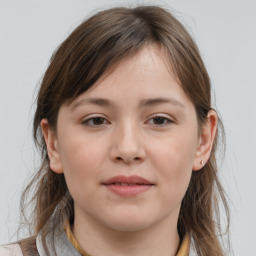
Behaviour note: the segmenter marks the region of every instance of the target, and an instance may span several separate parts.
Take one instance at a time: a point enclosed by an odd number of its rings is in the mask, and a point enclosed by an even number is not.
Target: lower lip
[[[128,186],[116,185],[112,184],[110,185],[105,185],[107,189],[108,189],[112,192],[120,196],[126,197],[130,197],[135,196],[147,191],[152,188],[153,185],[134,185]]]

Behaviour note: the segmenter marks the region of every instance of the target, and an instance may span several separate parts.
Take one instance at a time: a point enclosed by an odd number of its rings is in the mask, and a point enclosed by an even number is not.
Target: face
[[[176,80],[160,47],[155,44],[144,48],[136,55],[122,61],[112,70],[99,79],[90,89],[81,95],[71,104],[61,106],[58,117],[56,134],[52,135],[53,141],[53,151],[50,158],[52,170],[59,173],[63,172],[70,192],[75,202],[75,219],[82,219],[96,223],[109,229],[123,231],[133,231],[145,229],[166,221],[177,222],[181,202],[189,183],[192,172],[195,166],[197,152],[199,146],[198,127],[195,109]]]

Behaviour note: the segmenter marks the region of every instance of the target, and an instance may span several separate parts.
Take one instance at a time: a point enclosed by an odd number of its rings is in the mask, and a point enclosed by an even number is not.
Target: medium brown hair
[[[37,234],[47,223],[51,216],[56,220],[61,220],[68,217],[71,221],[74,217],[74,203],[69,193],[63,174],[57,174],[50,169],[46,146],[40,126],[41,119],[46,118],[52,128],[56,127],[58,113],[62,104],[70,102],[89,88],[109,69],[126,57],[135,54],[147,44],[158,43],[164,47],[168,56],[173,70],[179,82],[187,96],[194,105],[200,129],[206,123],[208,111],[212,109],[211,102],[211,88],[208,74],[195,43],[181,23],[168,10],[155,6],[140,6],[135,8],[126,8],[122,7],[105,10],[98,13],[88,19],[78,26],[53,54],[48,68],[45,73],[38,93],[37,106],[34,118],[34,138],[42,154],[42,165],[24,192],[22,200],[22,210],[26,206],[25,202],[30,192],[34,190],[31,202],[35,203],[31,222],[33,235]],[[188,189],[183,199],[178,221],[178,230],[181,238],[186,232],[190,234],[194,243],[199,256],[221,256],[225,254],[220,242],[219,236],[221,236],[219,206],[221,201],[229,219],[228,208],[224,192],[217,175],[217,167],[215,155],[217,136],[209,159],[201,171],[193,172]]]

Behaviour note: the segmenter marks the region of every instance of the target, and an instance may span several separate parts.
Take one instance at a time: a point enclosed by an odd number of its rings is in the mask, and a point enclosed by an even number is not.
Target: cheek
[[[99,175],[102,171],[102,166],[103,160],[107,151],[104,147],[102,140],[97,139],[86,136],[86,137],[81,133],[70,133],[69,132],[69,136],[62,136],[62,144],[60,145],[61,159],[62,164],[65,177],[70,193],[75,197],[82,193],[84,197],[88,192],[93,193],[93,184],[99,181]]]
[[[88,170],[92,169],[94,165],[95,166],[100,163],[100,161],[107,150],[105,148],[107,144],[103,137],[99,134],[95,135],[96,134],[89,134],[85,132],[82,126],[78,127],[67,129],[60,135],[59,141],[61,141],[60,147],[61,157],[62,162],[65,168],[71,167],[76,169],[74,171],[78,169],[82,172],[85,172],[85,169]],[[67,169],[63,171],[68,171]]]
[[[178,133],[168,134],[163,138],[159,139],[155,142],[150,155],[155,160],[155,164],[163,165],[164,169],[168,169],[170,168],[175,172],[179,172],[188,169],[192,170],[193,163],[196,151],[197,145],[197,139],[196,132],[193,133],[188,131],[189,132],[182,132]]]
[[[183,133],[183,137],[177,134],[172,136],[168,139],[158,143],[151,154],[154,167],[158,170],[158,174],[159,184],[162,184],[162,190],[164,195],[166,195],[166,200],[173,200],[177,202],[177,203],[181,201],[186,191],[191,177],[197,141],[197,136],[190,136]]]

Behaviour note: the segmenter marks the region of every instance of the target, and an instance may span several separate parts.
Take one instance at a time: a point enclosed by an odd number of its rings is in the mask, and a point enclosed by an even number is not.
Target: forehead
[[[118,99],[130,96],[134,99],[140,97],[144,97],[146,98],[154,96],[155,93],[160,97],[164,97],[169,94],[178,98],[185,95],[181,86],[179,85],[178,80],[173,71],[165,48],[157,44],[150,44],[143,47],[140,51],[133,55],[127,57],[113,66],[98,79],[94,85],[76,99],[75,99],[74,104],[82,98],[86,96],[95,97],[109,97],[118,101]]]
[[[141,77],[147,73],[147,76],[150,77],[150,75],[160,75],[159,70],[164,72],[168,71],[173,79],[174,78],[174,74],[169,56],[166,47],[161,44],[151,43],[152,44],[147,44],[138,51],[137,52],[127,56],[110,67],[98,80],[95,84],[96,87],[99,84],[104,80],[110,76],[112,76],[112,80],[115,76],[118,77],[118,73],[122,73],[126,72],[128,76],[134,75],[138,72],[144,71],[146,72],[141,73]],[[177,79],[176,75],[174,79]],[[136,77],[137,80],[140,77]]]
[[[140,118],[146,113],[168,113],[180,117],[180,120],[189,120],[196,123],[196,112],[193,103],[189,100],[168,64],[167,60],[161,49],[153,45],[144,48],[136,54],[124,59],[107,72],[92,86],[86,91],[80,95],[70,104],[64,104],[60,109],[60,115],[63,117],[82,116],[86,113],[98,113],[117,117],[130,119],[128,117]]]

